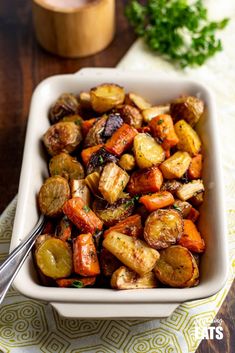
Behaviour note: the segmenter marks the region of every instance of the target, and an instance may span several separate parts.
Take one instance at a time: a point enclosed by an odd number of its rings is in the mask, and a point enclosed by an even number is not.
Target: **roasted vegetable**
[[[191,207],[191,209],[187,216],[187,220],[188,219],[195,223],[198,219],[200,215],[199,211],[197,210],[193,207]]]
[[[154,166],[154,167],[138,170],[132,174],[129,182],[127,186],[127,190],[130,194],[134,195],[151,193],[152,192],[156,192],[160,190],[163,181],[163,177],[161,171],[157,168],[159,167]]]
[[[141,96],[137,94],[133,93],[130,93],[126,95],[125,102],[126,104],[133,105],[139,109],[142,110],[146,109],[151,107],[151,104],[148,102]]]
[[[175,125],[175,131],[179,139],[177,146],[179,150],[187,152],[193,156],[197,155],[200,151],[201,147],[201,142],[199,137],[195,130],[184,120],[179,120]]]
[[[98,230],[101,230],[103,226],[103,223],[88,206],[84,202],[80,197],[76,197],[69,200],[65,203],[63,207],[63,211],[64,213],[77,228],[84,232],[89,232],[93,234]]]
[[[165,153],[163,149],[150,135],[144,133],[140,133],[134,137],[134,153],[136,161],[137,164],[139,168],[147,168],[151,167],[155,165],[158,165],[164,161],[165,157]]]
[[[65,117],[61,119],[61,122],[74,122],[76,125],[81,126],[82,126],[83,122],[83,120],[81,116],[76,114],[76,115],[65,116]]]
[[[127,124],[123,124],[119,129],[115,131],[111,138],[106,142],[105,146],[106,150],[118,156],[119,156],[124,152],[131,148],[134,139],[138,132],[132,127]]]
[[[80,179],[84,178],[84,169],[80,162],[77,161],[76,158],[72,157],[66,153],[63,152],[53,157],[52,157],[49,163],[49,168],[51,176],[59,175],[63,177],[68,180],[76,179]]]
[[[72,231],[72,225],[68,218],[65,216],[63,216],[59,222],[56,228],[56,236],[60,239],[64,241],[71,239]]]
[[[157,281],[155,276],[153,272],[150,272],[144,275],[145,276],[140,276],[135,272],[124,266],[122,266],[116,270],[112,275],[111,280],[111,286],[112,288],[121,289],[141,289],[156,288],[157,286]]]
[[[129,176],[124,170],[114,163],[109,163],[107,164],[106,164],[102,172],[99,182],[99,190],[100,192],[103,196],[106,201],[111,204],[115,203],[119,197],[119,194],[123,191],[126,186],[128,182],[130,177]]]
[[[184,184],[177,190],[176,195],[180,200],[185,201],[191,198],[197,194],[202,192],[203,190],[204,192],[204,186],[202,180],[198,179],[199,180],[193,180],[192,182],[185,184]]]
[[[165,114],[169,114],[170,106],[168,105],[160,105],[158,106],[154,106],[143,110],[142,113],[144,120],[147,124],[152,119],[158,116],[158,115]]]
[[[136,108],[130,105],[126,104],[119,107],[118,106],[118,111],[120,114],[125,123],[126,123],[132,126],[137,129],[138,128],[142,127],[143,117],[140,111]]]
[[[91,156],[101,149],[102,145],[103,146],[102,144],[100,144],[90,147],[87,148],[82,150],[81,155],[82,160],[85,166],[87,166],[90,160]]]
[[[96,122],[97,120],[97,118],[91,118],[93,119],[86,120],[82,122],[81,126],[83,138],[85,138],[87,135],[89,131]]]
[[[200,192],[199,192],[194,195],[194,196],[189,199],[189,201],[193,206],[198,207],[203,203],[204,199],[204,191]]]
[[[183,230],[183,221],[181,215],[177,211],[170,209],[169,210],[159,209],[159,210],[152,212],[147,219],[145,223],[144,234],[144,238],[149,245],[153,248],[158,249],[162,249],[167,247],[176,243],[177,240],[181,237]]]
[[[103,242],[103,246],[121,261],[125,265],[142,276],[143,276],[150,272],[154,267],[159,257],[158,251],[151,248],[143,241],[126,235],[115,231],[109,233],[106,237]]]
[[[192,127],[197,123],[203,114],[204,110],[204,104],[202,100],[194,96],[185,96],[178,98],[173,101],[170,106],[170,110],[172,117],[176,120],[182,119],[189,123]]]
[[[89,188],[93,194],[93,195],[97,195],[99,194],[98,185],[99,187],[100,174],[98,172],[94,172],[90,174],[85,178],[85,180],[86,184]]]
[[[111,277],[111,276],[115,270],[116,271],[121,265],[121,262],[111,253],[106,249],[104,248],[101,249],[100,258],[100,264],[102,272],[103,275],[104,273],[104,276]]]
[[[40,211],[47,216],[52,217],[58,216],[58,215],[62,214],[62,208],[65,202],[69,199],[70,195],[70,189],[67,180],[60,176],[48,177],[40,189],[38,197],[38,200]]]
[[[57,100],[50,109],[49,113],[49,117],[50,121],[52,124],[56,123],[64,117],[69,115],[73,115],[76,114],[77,110],[78,110],[79,104],[76,98],[73,94],[63,93]]]
[[[122,221],[119,222],[104,232],[104,239],[110,232],[115,231],[119,232],[123,234],[124,234],[138,238],[142,236],[143,232],[143,229],[141,221],[141,216],[138,214],[136,214],[129,217],[128,217]]]
[[[201,253],[205,251],[205,243],[200,234],[196,226],[191,220],[188,219],[183,221],[184,223],[184,229],[183,234],[180,239],[179,238],[178,244],[183,246],[192,251],[197,253]]]
[[[85,138],[84,145],[85,148],[98,145],[104,143],[104,140],[103,133],[106,125],[107,117],[105,114],[103,117],[97,119],[95,123],[92,125],[87,134]]]
[[[189,167],[191,160],[190,156],[187,152],[183,152],[179,151],[175,153],[171,156],[171,157],[164,161],[159,167],[163,175],[166,179],[170,179],[181,178],[185,173]]]
[[[159,191],[159,192],[149,195],[147,195],[140,197],[139,202],[143,204],[149,212],[152,212],[158,209],[166,207],[172,205],[174,202],[174,198],[172,194],[170,192],[166,191]]]
[[[175,180],[167,180],[163,182],[161,189],[161,191],[168,191],[172,193],[174,195],[178,188],[182,185],[179,181]]]
[[[89,234],[81,234],[77,237],[73,243],[73,258],[74,272],[80,275],[85,276],[96,276],[100,274],[100,269],[97,255],[95,246],[92,238],[92,234],[88,233]]]
[[[125,98],[125,93],[123,88],[115,84],[103,84],[101,85],[91,89],[90,91],[91,101],[91,105],[94,111],[101,113],[107,112],[116,106],[123,103]]]
[[[183,218],[187,218],[192,208],[192,205],[188,202],[179,200],[175,200],[175,201],[172,207],[176,210],[180,212]]]
[[[106,150],[106,149],[102,147],[92,154],[87,165],[87,174],[93,173],[95,171],[101,167],[104,167],[107,163],[111,162],[115,163],[118,161],[117,157],[107,151]]]
[[[119,162],[119,166],[123,169],[127,171],[132,171],[130,170],[134,169],[135,165],[135,159],[133,155],[129,154],[123,154],[120,159]]]
[[[124,121],[123,120],[119,113],[110,113],[108,116],[103,134],[103,136],[105,139],[110,138],[117,129],[121,127]]]
[[[162,146],[164,150],[168,150],[174,146],[179,142],[179,140],[175,132],[174,127],[173,121],[170,115],[165,114],[161,114],[151,120],[149,124],[152,134],[152,136],[157,138],[161,143],[161,147]]]
[[[163,283],[172,287],[177,287],[181,288],[186,287],[192,287],[198,283],[199,272],[197,264],[195,259],[191,253],[187,248],[177,245],[171,246],[165,249],[160,252],[160,258],[155,266],[154,271],[158,279]]]
[[[188,175],[191,180],[196,179],[197,179],[201,178],[202,172],[202,156],[203,155],[199,154],[192,158],[188,171]]]
[[[76,197],[80,197],[84,202],[87,205],[91,204],[90,203],[91,198],[90,191],[86,183],[85,179],[77,180],[73,179],[70,183],[71,194],[72,198]]]
[[[88,286],[92,286],[95,284],[96,278],[97,277],[75,277],[71,278],[65,278],[57,279],[56,282],[59,287],[66,288],[70,287],[73,288],[83,288]]]
[[[52,157],[62,152],[71,153],[77,148],[80,143],[82,139],[81,127],[77,125],[73,122],[60,122],[51,126],[43,136],[43,141],[48,152]]]
[[[135,206],[134,200],[129,197],[125,198],[122,198],[118,199],[115,203],[111,205],[109,204],[104,200],[97,198],[94,202],[92,206],[92,208],[96,215],[103,221],[105,226],[110,227],[108,226],[112,226],[118,222],[123,220],[132,214],[134,210],[134,206]]]
[[[42,273],[47,276],[55,279],[69,276],[72,272],[72,254],[69,244],[61,240],[54,237],[51,237],[46,240],[36,249],[35,254],[36,261],[37,265]]]
[[[82,108],[86,110],[92,109],[91,104],[91,96],[89,92],[83,92],[85,91],[81,92],[80,91],[79,98],[79,102]]]

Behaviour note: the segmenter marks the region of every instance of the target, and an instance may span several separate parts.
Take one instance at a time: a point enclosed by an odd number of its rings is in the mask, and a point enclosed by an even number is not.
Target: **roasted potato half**
[[[81,163],[76,160],[76,158],[70,156],[69,154],[63,152],[53,157],[52,157],[49,163],[49,167],[50,175],[52,176],[59,175],[63,177],[68,180],[77,179],[83,179],[84,177],[84,169]]]
[[[135,136],[134,141],[134,148],[133,146],[136,162],[139,168],[148,168],[153,166],[156,165],[156,166],[163,162],[165,158],[165,153],[162,147],[156,142],[154,138],[147,134],[143,133],[140,133]]]
[[[130,93],[126,95],[125,102],[130,105],[132,105],[136,107],[141,110],[147,109],[151,107],[151,105],[146,99],[139,95],[134,93]]]
[[[163,162],[159,167],[163,175],[166,179],[178,179],[182,177],[188,169],[191,162],[191,158],[189,154],[190,153],[179,151],[175,153],[170,157]]]
[[[97,120],[90,129],[87,134],[84,142],[84,146],[85,148],[94,146],[105,143],[104,142],[103,133],[106,125],[107,119],[108,118],[105,114],[103,117],[97,119]]]
[[[183,232],[183,222],[181,214],[175,210],[171,209],[159,209],[159,210],[152,212],[147,219],[145,223],[144,234],[144,239],[152,248],[157,249],[161,249],[166,248],[171,245],[175,244],[181,236]]]
[[[191,155],[193,156],[197,155],[200,151],[201,147],[201,141],[196,131],[184,120],[179,120],[175,125],[175,132],[179,139],[177,146],[179,150],[187,152]]]
[[[153,272],[150,272],[144,275],[145,276],[140,276],[135,272],[124,266],[122,266],[116,270],[112,275],[111,280],[111,287],[113,288],[125,290],[123,289],[145,289],[156,288],[157,286],[157,281],[155,276]]]
[[[156,276],[161,282],[172,287],[177,287],[181,288],[188,287],[192,287],[198,283],[199,272],[197,264],[195,259],[189,250],[184,247],[177,245],[168,247],[160,252],[160,258],[157,263],[154,269]]]
[[[122,155],[119,161],[119,166],[123,169],[127,171],[130,171],[134,169],[135,165],[136,165],[134,156],[130,154],[126,154],[128,153]]]
[[[199,120],[203,114],[204,110],[204,104],[202,100],[194,96],[183,96],[173,101],[170,106],[170,111],[172,116],[176,121],[180,119],[184,119],[186,121],[193,127]]]
[[[134,127],[135,128],[139,128],[142,126],[143,118],[143,117],[140,111],[136,108],[130,105],[126,104],[118,108],[118,111],[120,114],[125,123],[126,123]]]
[[[170,106],[170,105],[166,104],[168,105],[160,105],[151,107],[143,110],[142,113],[144,121],[147,123],[152,119],[157,116],[163,114],[169,114]]]
[[[52,106],[50,109],[49,114],[49,118],[51,123],[54,124],[60,121],[63,117],[76,114],[77,110],[78,110],[79,104],[76,97],[73,94],[65,93],[60,96]]]
[[[101,85],[91,89],[90,91],[91,101],[91,105],[94,111],[95,111],[99,113],[103,113],[109,111],[118,105],[123,103],[125,98],[125,92],[123,88],[115,84],[103,84]]]

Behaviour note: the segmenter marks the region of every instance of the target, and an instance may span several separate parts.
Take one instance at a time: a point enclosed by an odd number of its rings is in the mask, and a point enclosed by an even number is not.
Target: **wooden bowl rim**
[[[77,13],[85,11],[89,11],[92,7],[93,8],[100,6],[103,3],[107,2],[109,0],[93,0],[92,2],[79,7],[63,8],[50,5],[44,2],[44,0],[33,0],[34,3],[43,8],[53,12],[66,13]]]

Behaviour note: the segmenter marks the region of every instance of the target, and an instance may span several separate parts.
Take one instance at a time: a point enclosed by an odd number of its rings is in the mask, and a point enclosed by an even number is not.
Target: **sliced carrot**
[[[139,199],[139,202],[143,204],[149,212],[155,211],[155,210],[169,206],[175,203],[173,202],[175,201],[173,196],[170,192],[166,191],[161,191],[151,195],[147,195],[143,196]]]
[[[178,243],[179,244],[185,247],[191,251],[198,253],[204,252],[205,248],[205,243],[200,234],[196,226],[191,220],[187,219],[183,220],[184,224],[184,231]]]
[[[139,194],[145,194],[159,191],[163,182],[163,177],[161,171],[155,166],[152,167],[143,169],[136,171],[132,174],[129,182],[127,186],[127,190],[130,194],[134,195]]]
[[[192,179],[197,179],[201,178],[202,168],[202,154],[197,154],[196,156],[192,158],[188,171],[188,173],[189,179],[194,180]]]
[[[198,210],[192,207],[187,217],[187,219],[189,219],[193,222],[195,223],[198,219],[200,214]]]
[[[151,130],[149,126],[143,126],[139,128],[137,128],[137,130],[138,132],[143,133],[150,133],[151,131]]]
[[[65,215],[60,221],[56,229],[56,234],[58,238],[64,241],[66,241],[70,238],[71,238],[72,229],[72,225],[71,223]]]
[[[75,240],[73,244],[73,256],[74,272],[83,276],[95,276],[100,274],[100,268],[96,250],[93,240],[92,233],[87,233],[89,234],[80,234]]]
[[[132,145],[134,138],[138,133],[136,129],[131,126],[127,124],[123,124],[120,128],[116,130],[110,139],[106,142],[105,147],[107,151],[116,155],[119,156],[125,151],[129,149]]]
[[[81,155],[84,165],[87,166],[88,163],[93,153],[97,152],[103,145],[102,144],[98,144],[98,145],[87,148],[82,150]]]
[[[96,230],[101,230],[103,226],[103,223],[96,215],[84,202],[80,197],[76,197],[66,201],[63,207],[63,211],[64,213],[77,228],[84,232],[88,232],[94,234]]]
[[[171,148],[165,150],[165,158],[167,159],[171,156],[171,152],[170,149]]]
[[[95,118],[91,119],[82,121],[82,125],[81,126],[82,130],[82,134],[84,138],[85,138],[88,133],[90,129],[94,124],[97,120],[98,119]]]
[[[65,287],[65,288],[69,287],[82,288],[87,286],[91,286],[95,284],[96,278],[97,277],[89,277],[83,278],[77,277],[79,278],[73,277],[75,278],[67,278],[57,279],[56,282],[59,287]]]
[[[114,230],[121,233],[132,236],[136,238],[140,237],[142,235],[143,231],[143,229],[141,221],[141,216],[138,214],[136,214],[129,217],[128,217],[122,221],[111,227],[107,230],[104,233],[104,238],[112,231]]]
[[[174,127],[173,121],[170,115],[165,114],[161,114],[150,120],[149,124],[153,137],[157,137],[162,141],[162,145],[163,149],[167,150],[176,145],[179,141],[179,140],[175,132]]]

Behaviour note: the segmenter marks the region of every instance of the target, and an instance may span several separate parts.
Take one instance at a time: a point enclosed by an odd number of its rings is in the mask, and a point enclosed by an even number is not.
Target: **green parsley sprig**
[[[143,37],[149,48],[158,53],[171,60],[181,67],[192,66],[200,66],[209,58],[217,52],[222,50],[222,44],[220,39],[216,38],[216,31],[225,28],[229,20],[226,18],[217,22],[208,20],[207,10],[204,6],[201,0],[197,0],[192,4],[185,0],[148,0],[144,6],[138,0],[133,0],[126,6],[125,13],[130,23],[138,36]]]

